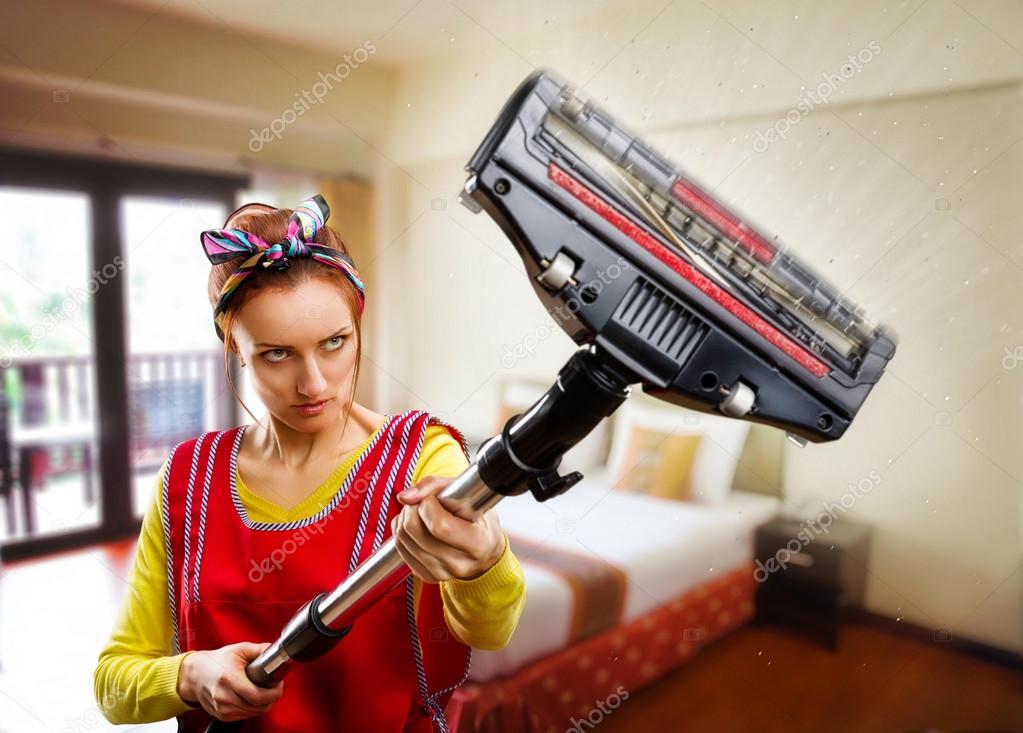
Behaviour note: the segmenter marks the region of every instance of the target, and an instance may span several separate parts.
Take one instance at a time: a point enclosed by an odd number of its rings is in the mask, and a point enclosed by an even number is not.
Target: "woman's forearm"
[[[506,646],[516,628],[525,604],[526,594],[524,576],[519,562],[511,550],[506,537],[506,543],[504,551],[497,563],[480,577],[469,580],[449,580],[440,583],[445,619],[450,631],[464,643],[477,649],[498,650]]]
[[[178,694],[178,679],[182,661],[188,652],[177,655],[152,658],[130,653],[105,652],[100,658],[94,676],[94,690],[97,702],[104,717],[113,724],[135,724],[155,722],[172,718],[193,708]]]
[[[101,652],[94,673],[94,689],[96,701],[105,717],[112,723],[143,723],[169,719],[191,708],[178,696],[177,685],[183,654],[173,655],[171,621],[166,588],[166,557],[160,507],[160,491],[165,464],[155,483],[153,496],[144,518],[127,590],[109,640]]]

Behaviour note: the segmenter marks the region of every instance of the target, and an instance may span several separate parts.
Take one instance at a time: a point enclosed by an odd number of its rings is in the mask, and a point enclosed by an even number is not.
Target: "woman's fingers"
[[[268,706],[279,700],[283,693],[283,680],[279,682],[272,688],[264,688],[254,685],[246,676],[243,680],[239,680],[235,683],[233,691],[245,705],[255,708]]]
[[[227,721],[251,717],[269,712],[271,705],[253,706],[246,703],[234,690],[224,685],[214,693],[209,693],[207,704],[208,711],[219,719]]]
[[[454,481],[454,477],[446,477],[431,475],[421,479],[413,485],[398,494],[398,498],[404,503],[414,503],[429,495],[435,495],[440,492]]]
[[[277,701],[282,696],[284,680],[280,680],[272,687],[266,688],[255,685],[247,676],[244,670],[246,665],[259,656],[271,644],[267,643],[256,644],[248,642],[244,642],[235,646],[234,650],[238,657],[238,667],[226,680],[230,686],[232,691],[239,696],[243,703],[254,708],[265,706]]]
[[[420,577],[423,581],[431,583],[437,583],[447,578],[440,578],[423,564],[420,560],[415,549],[409,548],[407,537],[400,533],[395,535],[396,541],[395,546],[403,560],[410,568],[416,576]]]
[[[478,575],[479,562],[457,548],[446,546],[431,536],[423,529],[413,532],[408,531],[402,523],[400,514],[392,524],[392,529],[396,529],[395,535],[398,548],[406,554],[414,558],[415,563],[409,563],[417,575],[430,582],[438,582]],[[415,515],[414,508],[405,508],[413,517],[412,522],[421,522]]]
[[[455,478],[431,475],[423,478],[411,487],[398,494],[399,501],[406,505],[406,509],[417,508],[421,524],[411,525],[406,519],[405,524],[416,536],[421,545],[429,547],[428,535],[439,540],[441,544],[461,550],[471,557],[475,557],[475,550],[480,546],[481,534],[477,525],[473,522],[465,520],[448,511],[436,496],[452,482]]]
[[[431,497],[418,505],[404,508],[400,514],[402,527],[412,538],[420,548],[441,559],[449,558],[453,555],[464,555],[467,559],[471,559],[471,553],[464,549],[461,544],[449,541],[444,535],[439,535],[431,531],[423,514],[432,511],[426,507],[437,500]]]
[[[447,477],[427,476],[398,495],[399,501],[405,505],[391,523],[392,533],[401,554],[416,575],[430,582],[476,577],[493,565],[499,557],[499,550],[504,548],[503,534],[495,513],[487,511],[473,521],[466,520],[449,511],[436,496],[455,479]]]
[[[459,549],[470,557],[475,557],[476,548],[480,546],[481,533],[478,524],[463,519],[445,509],[436,496],[428,496],[421,501],[418,506],[418,515],[429,534],[438,539],[443,543]]]

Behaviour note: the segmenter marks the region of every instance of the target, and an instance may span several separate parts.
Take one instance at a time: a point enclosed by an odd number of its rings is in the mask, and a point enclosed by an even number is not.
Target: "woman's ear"
[[[245,367],[246,363],[240,352],[238,345],[233,336],[233,334],[228,334],[227,348],[229,352],[239,359],[241,367]]]

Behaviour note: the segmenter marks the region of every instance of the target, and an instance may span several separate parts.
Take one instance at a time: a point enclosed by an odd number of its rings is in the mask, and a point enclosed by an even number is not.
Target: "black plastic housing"
[[[531,74],[512,95],[465,168],[471,174],[462,197],[466,205],[482,208],[505,231],[524,263],[534,291],[556,322],[578,345],[595,344],[636,376],[645,391],[667,401],[704,412],[714,412],[739,381],[755,392],[754,408],[740,418],[771,425],[814,442],[834,441],[844,433],[895,352],[895,339],[881,327],[852,375],[837,367],[818,377],[783,351],[565,190],[548,176],[551,162],[572,173],[577,161],[554,154],[538,135],[550,108],[562,98],[565,83],[544,70]],[[574,261],[572,280],[553,293],[537,278],[560,252]],[[593,190],[626,216],[631,213],[609,194],[594,185]],[[640,217],[631,216],[632,223],[662,243],[663,235],[647,227]],[[756,312],[763,305],[749,301],[744,304]]]

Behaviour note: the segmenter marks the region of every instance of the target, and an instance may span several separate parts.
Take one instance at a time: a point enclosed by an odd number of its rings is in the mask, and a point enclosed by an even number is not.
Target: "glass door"
[[[160,167],[102,159],[0,149],[0,358],[0,560],[10,561],[138,535],[140,514],[152,497],[153,477],[176,443],[205,431],[236,425],[237,409],[224,375],[222,353],[212,327],[206,285],[210,266],[199,245],[199,232],[219,226],[249,183],[248,175]]]
[[[97,526],[99,519],[96,486],[96,397],[94,385],[94,356],[96,350],[91,311],[93,294],[121,272],[114,262],[96,271],[90,265],[91,204],[86,193],[0,186],[0,286],[0,479],[0,541]]]
[[[233,396],[226,381],[222,346],[213,329],[207,286],[210,264],[198,243],[200,231],[222,226],[229,211],[220,202],[159,197],[127,196],[121,199],[120,209],[127,274],[130,414],[134,512],[141,516],[151,498],[159,468],[177,443],[207,431],[234,426]]]

